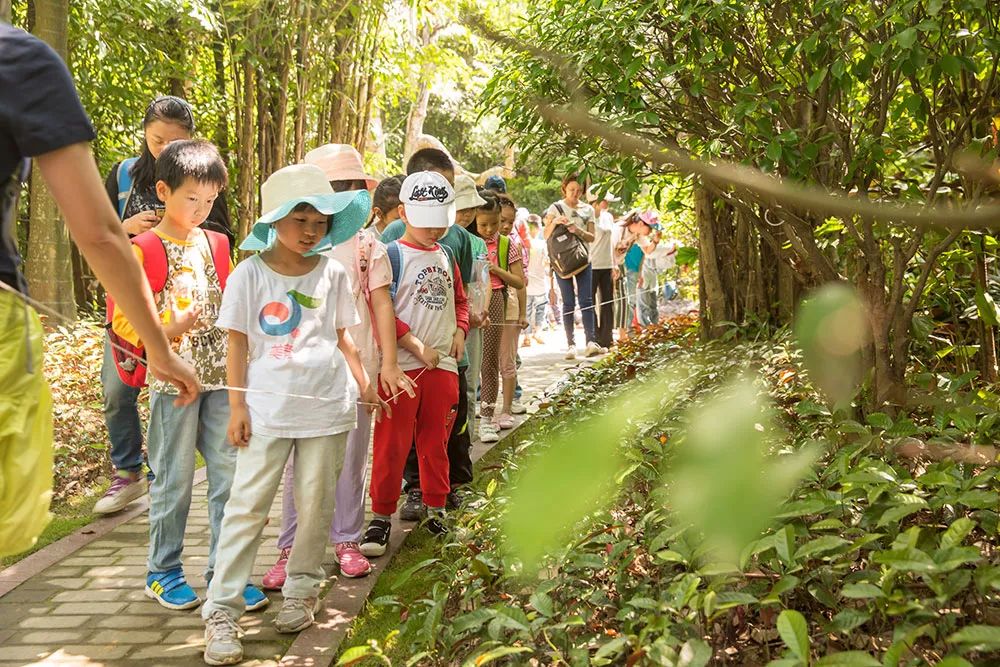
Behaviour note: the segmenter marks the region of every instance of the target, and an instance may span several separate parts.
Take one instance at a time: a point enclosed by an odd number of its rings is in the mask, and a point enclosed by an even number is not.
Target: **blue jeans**
[[[193,404],[183,407],[174,406],[175,395],[150,391],[150,421],[148,435],[149,459],[157,474],[150,487],[150,506],[149,513],[150,535],[148,566],[149,572],[164,572],[181,566],[181,556],[187,520],[191,502],[196,448],[205,460],[208,479],[208,507],[210,534],[209,556],[206,577],[210,577],[214,569],[216,548],[224,509],[229,497],[235,471],[237,450],[227,442],[227,427],[230,413],[227,390],[202,391]]]
[[[639,314],[638,312],[640,324],[646,326],[657,324],[659,320],[658,303],[658,275],[652,271],[643,271],[643,287],[638,294]]]
[[[140,389],[127,385],[121,381],[114,364],[109,341],[105,336],[104,354],[101,372],[101,381],[103,389],[105,421],[110,441],[112,462],[117,471],[139,472],[143,464],[143,443],[142,428],[137,405]]]
[[[584,327],[586,342],[596,342],[596,318],[593,306],[592,279],[592,269],[589,263],[584,270],[571,278],[566,279],[556,276],[562,299],[562,318],[568,346],[575,347],[574,330],[575,326],[574,315],[578,298]]]
[[[548,304],[548,294],[543,294],[539,295],[527,295],[526,317],[530,326],[530,333],[536,334],[542,331],[546,322],[546,308]]]

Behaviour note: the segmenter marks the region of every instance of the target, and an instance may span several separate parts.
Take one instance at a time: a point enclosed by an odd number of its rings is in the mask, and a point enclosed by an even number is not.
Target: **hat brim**
[[[288,200],[278,207],[262,215],[254,225],[246,239],[240,245],[240,249],[246,251],[260,251],[270,248],[276,239],[274,224],[287,216],[298,204],[307,203],[323,214],[331,216],[328,232],[313,249],[305,255],[312,255],[340,244],[350,239],[367,223],[371,208],[371,197],[366,190],[357,190],[330,194],[301,197]]]
[[[456,197],[455,204],[456,211],[461,210],[465,210],[471,208],[477,208],[486,204],[486,200],[481,197],[477,192],[472,192],[472,193],[458,197]]]
[[[416,206],[404,204],[406,215],[406,221],[414,227],[427,228],[435,228],[450,227],[455,223],[456,213],[456,203],[453,201],[445,207],[437,206]]]

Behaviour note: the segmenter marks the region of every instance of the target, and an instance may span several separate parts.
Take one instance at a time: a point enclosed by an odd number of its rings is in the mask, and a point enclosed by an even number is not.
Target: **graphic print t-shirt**
[[[301,276],[288,276],[276,273],[257,255],[238,265],[228,280],[218,323],[220,328],[242,332],[248,337],[249,357],[246,387],[266,393],[249,392],[246,397],[253,432],[272,437],[293,438],[316,437],[350,431],[356,426],[358,387],[338,346],[337,329],[348,328],[359,323],[349,279],[342,264],[322,256],[313,271]],[[309,399],[286,394],[305,395]]]

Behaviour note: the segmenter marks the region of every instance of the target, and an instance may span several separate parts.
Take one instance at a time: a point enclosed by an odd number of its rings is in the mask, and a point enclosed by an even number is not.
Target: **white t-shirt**
[[[375,325],[371,319],[371,312],[358,269],[362,268],[367,280],[368,295],[377,289],[390,285],[392,280],[391,267],[384,245],[366,229],[348,241],[334,247],[323,254],[337,261],[344,267],[350,282],[355,308],[359,316],[360,323],[348,329],[359,352],[360,357],[372,382],[376,378],[380,368],[380,354],[376,339]],[[362,248],[367,251],[361,259],[358,254]],[[362,262],[366,262],[367,270],[358,265]]]
[[[585,230],[588,222],[593,221],[595,217],[593,208],[587,204],[580,201],[576,207],[569,206],[563,199],[552,204],[546,211],[543,217],[566,215],[570,222]],[[557,206],[563,208],[561,213]]]
[[[358,387],[338,346],[337,329],[348,328],[359,323],[348,276],[341,264],[321,255],[313,271],[301,276],[285,276],[274,271],[257,255],[239,264],[227,281],[217,327],[244,333],[248,337],[249,359],[246,388],[274,393],[248,392],[246,397],[253,432],[272,437],[289,438],[316,437],[350,431],[356,426]],[[279,394],[296,394],[330,399],[298,398]]]
[[[426,346],[433,347],[440,355],[439,368],[456,373],[458,368],[456,359],[448,355],[457,329],[454,276],[456,267],[450,265],[449,256],[440,245],[430,249],[417,248],[399,240],[402,264],[394,304],[397,318],[408,325],[412,334]],[[405,371],[422,369],[426,366],[409,351],[398,348],[398,364]]]
[[[595,239],[590,245],[590,261],[593,269],[613,269],[612,234],[615,226],[612,214],[607,211],[603,211],[595,223]]]
[[[528,265],[526,295],[531,296],[547,295],[549,288],[549,274],[550,270],[546,244],[544,240],[540,238],[532,239],[530,251],[530,259]]]

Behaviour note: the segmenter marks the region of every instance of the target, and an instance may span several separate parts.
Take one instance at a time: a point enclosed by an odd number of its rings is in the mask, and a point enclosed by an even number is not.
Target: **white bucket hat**
[[[478,193],[476,184],[473,178],[465,174],[458,174],[455,179],[455,207],[457,211],[473,208],[477,208],[487,203]]]
[[[400,192],[400,202],[404,207],[407,222],[415,227],[428,228],[448,227],[454,224],[456,215],[455,192],[450,183],[438,172],[423,171],[409,175],[403,182]]]
[[[273,224],[286,217],[298,204],[307,203],[323,214],[330,216],[328,232],[320,242],[306,254],[310,255],[340,244],[354,236],[366,224],[371,207],[371,198],[366,190],[335,193],[322,169],[312,164],[299,164],[285,167],[271,174],[261,187],[262,208],[265,212],[255,223],[250,233],[240,246],[241,250],[260,251],[269,248],[274,242],[276,235]]]
[[[365,173],[361,154],[352,146],[344,144],[325,144],[306,153],[303,159],[304,163],[316,165],[322,169],[328,181],[349,180],[361,180],[365,181],[367,189],[372,190],[378,185],[379,181]]]

